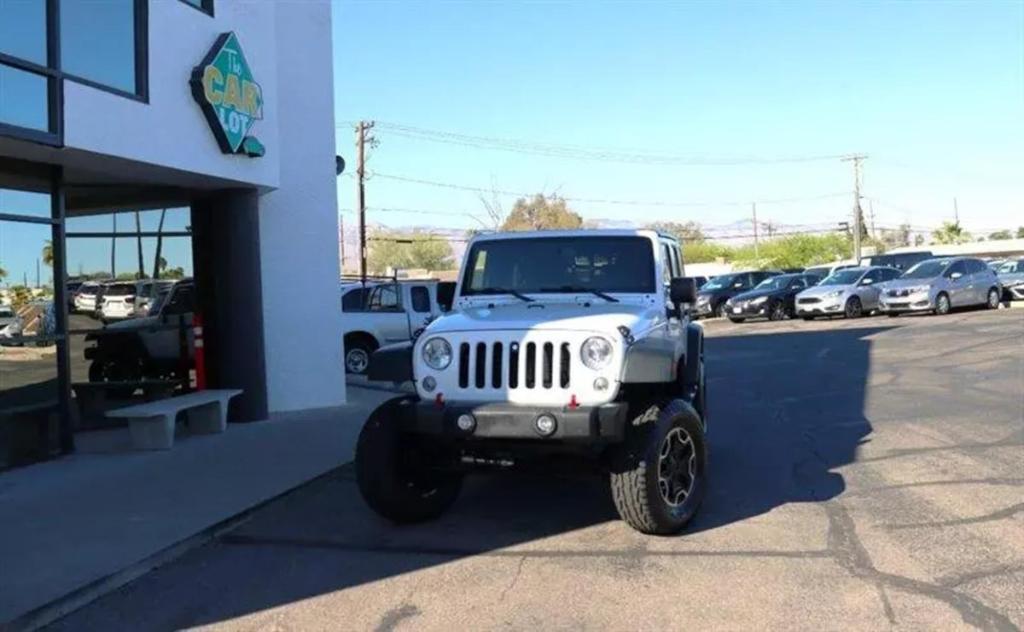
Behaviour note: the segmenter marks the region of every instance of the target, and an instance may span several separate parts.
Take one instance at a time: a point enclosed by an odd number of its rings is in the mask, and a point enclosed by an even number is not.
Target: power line
[[[748,206],[751,201],[675,201],[627,200],[616,199],[556,196],[560,199],[570,202],[618,205],[665,207],[717,206]],[[382,178],[407,183],[479,193],[490,193],[506,196],[530,198],[538,193],[527,192],[492,189],[409,177],[383,173],[373,172],[371,177]],[[808,196],[755,200],[759,204],[779,204],[846,197],[849,193],[841,192]]]
[[[409,139],[467,147],[541,156],[587,160],[652,165],[715,166],[735,166],[785,164],[829,161],[841,158],[842,154],[774,157],[743,156],[739,157],[720,157],[675,155],[652,152],[646,149],[622,149],[576,145],[464,134],[446,131],[434,130],[395,123],[378,122],[379,127],[392,135]]]

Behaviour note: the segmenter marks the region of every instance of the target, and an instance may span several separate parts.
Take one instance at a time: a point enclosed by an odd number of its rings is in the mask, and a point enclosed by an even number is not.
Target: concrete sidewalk
[[[83,434],[76,438],[80,449],[75,455],[0,474],[0,619],[0,629],[38,627],[125,583],[209,538],[220,527],[230,525],[247,511],[351,460],[355,440],[368,412],[394,393],[350,387],[350,404],[340,408],[275,415],[270,421],[230,425],[225,434],[198,436],[179,435],[172,450],[164,452],[131,452],[127,429]]]

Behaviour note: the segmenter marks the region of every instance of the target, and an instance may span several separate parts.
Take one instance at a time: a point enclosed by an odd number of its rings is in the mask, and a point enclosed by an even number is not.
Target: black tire
[[[986,307],[989,309],[997,309],[1000,304],[1000,293],[998,289],[993,287],[989,289],[987,297]]]
[[[815,317],[813,316],[802,316],[802,319],[805,321],[811,321],[815,320]]]
[[[363,499],[378,514],[398,524],[417,523],[437,518],[455,502],[461,489],[462,475],[455,472],[444,472],[432,467],[435,458],[425,446],[416,446],[411,437],[400,433],[398,409],[404,404],[403,399],[394,399],[383,404],[372,413],[362,429],[357,443],[355,459],[356,482]]]
[[[704,429],[698,413],[689,403],[677,399],[641,407],[627,430],[626,442],[613,454],[610,484],[614,503],[622,519],[633,528],[645,534],[668,535],[679,533],[695,515],[703,499],[706,484],[707,450]],[[670,502],[669,497],[675,498],[678,502]]]
[[[141,358],[133,354],[125,354],[117,356],[102,356],[92,361],[88,370],[88,377],[90,382],[129,382],[140,381],[145,377],[144,366]],[[109,395],[115,399],[129,399],[134,393],[137,388],[129,386],[108,389]]]
[[[887,312],[887,316],[891,318],[894,318],[899,316],[901,314],[894,312]]]
[[[745,318],[737,318],[730,316],[727,318],[732,322],[738,324],[745,322]]]
[[[771,321],[778,321],[785,320],[788,316],[788,314],[784,303],[780,301],[774,301],[768,307],[768,319]]]
[[[726,311],[725,302],[722,302],[713,309],[713,315],[718,318],[722,318],[726,315]]]
[[[849,319],[858,318],[863,315],[863,307],[859,297],[853,296],[848,299],[844,308],[844,316]]]
[[[951,305],[949,297],[945,292],[940,292],[936,298],[936,308],[933,310],[936,315],[947,315],[951,310]]]
[[[344,353],[344,362],[346,373],[361,375],[367,372],[369,365],[370,356],[378,347],[374,340],[359,335],[350,337],[345,340]]]

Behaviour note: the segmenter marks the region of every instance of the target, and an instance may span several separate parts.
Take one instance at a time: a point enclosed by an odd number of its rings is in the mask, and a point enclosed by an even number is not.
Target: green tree
[[[430,270],[446,270],[454,267],[451,246],[447,239],[420,232],[406,233],[383,231],[376,231],[370,235],[367,262],[368,271],[375,274],[384,274],[388,268],[399,269],[420,268]]]
[[[1024,239],[1024,226],[1022,226],[1017,228],[1016,234],[1016,238],[1020,239]]]
[[[31,301],[32,297],[31,289],[23,285],[17,285],[10,288],[12,296],[12,305],[16,310],[22,307]]]
[[[569,229],[576,229],[581,227],[583,223],[582,217],[568,208],[565,200],[557,196],[546,197],[542,194],[535,194],[532,199],[521,198],[516,201],[510,213],[501,226],[501,230],[506,231]]]
[[[8,275],[7,271],[1,265],[0,268],[0,281],[1,281],[7,277]]]
[[[963,229],[961,225],[957,222],[948,222],[943,222],[941,227],[932,232],[932,236],[935,242],[939,244],[956,244],[969,242],[973,240],[972,235]]]
[[[993,240],[1008,240],[1013,238],[1013,234],[1011,230],[1007,229],[993,232],[988,235],[988,239]]]
[[[161,273],[161,278],[170,279],[183,279],[186,275],[184,269],[180,266],[176,267],[170,268],[165,268]]]
[[[671,222],[655,222],[646,227],[651,229],[674,235],[685,245],[700,242],[704,242],[707,238],[698,222],[688,221],[683,223]]]
[[[46,240],[42,249],[41,255],[42,261],[46,266],[51,267],[53,266],[54,256],[53,249],[53,245],[51,240]]]
[[[688,242],[684,241],[681,245],[684,263],[702,263],[715,262],[719,260],[730,261],[734,258],[736,248],[730,246],[713,242],[703,241],[692,241]]]

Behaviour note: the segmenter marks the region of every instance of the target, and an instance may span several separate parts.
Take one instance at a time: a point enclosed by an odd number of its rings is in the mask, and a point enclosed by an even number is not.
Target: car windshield
[[[844,269],[836,272],[819,283],[818,285],[824,286],[851,285],[857,282],[864,273],[863,269]]]
[[[720,275],[712,278],[699,289],[704,290],[717,290],[726,288],[731,286],[738,275]]]
[[[116,284],[107,287],[104,293],[107,296],[125,296],[134,295],[136,291],[134,284]]]
[[[652,243],[649,239],[637,236],[578,236],[574,237],[546,237],[481,241],[473,245],[469,253],[461,295],[481,295],[525,293],[590,292],[654,293],[655,289],[655,270]]]
[[[761,290],[777,290],[786,288],[788,285],[797,275],[779,275],[765,280],[758,284],[754,289]]]
[[[901,278],[912,279],[926,279],[940,276],[954,261],[950,259],[940,259],[938,260],[931,260],[922,262],[916,265],[903,274]]]
[[[1001,264],[998,268],[998,274],[1010,274],[1018,272],[1024,272],[1024,260],[1019,261],[1008,261]]]

